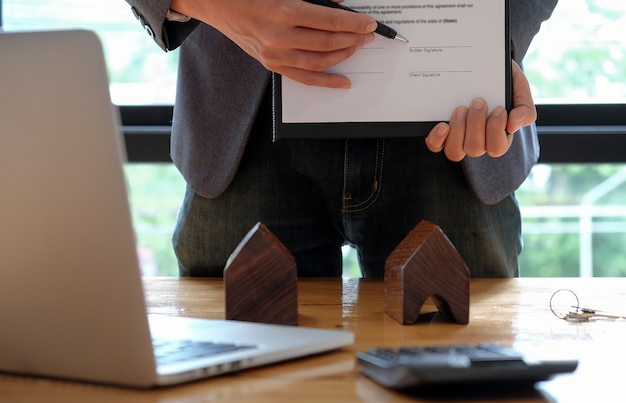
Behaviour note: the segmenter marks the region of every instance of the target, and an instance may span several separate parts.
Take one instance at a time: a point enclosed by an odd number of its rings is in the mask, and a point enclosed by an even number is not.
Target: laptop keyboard
[[[219,343],[203,341],[185,340],[159,339],[153,339],[153,344],[156,360],[158,365],[169,364],[186,361],[190,359],[214,356],[214,355],[226,353],[253,348],[257,347],[253,345],[245,345],[230,343]]]

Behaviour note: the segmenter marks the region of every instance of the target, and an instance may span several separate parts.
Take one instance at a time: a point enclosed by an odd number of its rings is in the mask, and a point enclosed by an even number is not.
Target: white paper
[[[361,49],[352,57],[327,71],[345,75],[352,81],[352,89],[332,89],[309,86],[282,77],[282,123],[363,122],[418,122],[447,121],[455,107],[469,104],[473,98],[480,96],[486,99],[491,110],[498,105],[505,106],[506,94],[506,29],[504,0],[474,0],[470,1],[436,0],[345,0],[342,4],[371,15],[392,28],[409,40],[409,44],[377,35],[375,40]]]

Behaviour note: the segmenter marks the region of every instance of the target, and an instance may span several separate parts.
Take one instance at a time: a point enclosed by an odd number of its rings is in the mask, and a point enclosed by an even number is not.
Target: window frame
[[[539,163],[626,163],[626,104],[538,104],[537,108],[538,114],[537,127],[541,149]],[[129,162],[171,162],[169,152],[171,129],[172,106],[158,106],[120,106],[122,129],[126,143]]]

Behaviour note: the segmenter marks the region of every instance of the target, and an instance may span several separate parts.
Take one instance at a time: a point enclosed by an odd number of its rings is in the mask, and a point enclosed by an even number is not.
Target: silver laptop
[[[0,372],[5,372],[140,387],[173,384],[335,349],[353,343],[353,334],[349,332],[240,322],[147,315],[122,165],[124,152],[115,109],[111,104],[101,44],[93,32],[78,30],[0,34]],[[227,344],[227,352],[164,364],[157,363],[152,339],[186,339],[196,346]],[[181,358],[171,352],[164,357]]]

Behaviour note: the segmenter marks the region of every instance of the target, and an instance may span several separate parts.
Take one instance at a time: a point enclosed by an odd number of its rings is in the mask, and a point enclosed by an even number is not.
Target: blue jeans
[[[188,189],[180,213],[173,239],[181,276],[221,276],[227,259],[249,230],[258,222],[265,224],[295,256],[299,276],[342,276],[341,246],[348,243],[356,248],[362,273],[364,277],[383,277],[386,257],[421,220],[428,220],[438,225],[452,242],[468,266],[473,277],[509,277],[518,275],[518,256],[521,251],[521,221],[519,207],[513,195],[494,205],[485,205],[474,196],[466,181],[460,164],[447,160],[443,153],[435,154],[426,149],[423,137],[349,140],[282,140],[273,144],[271,137],[271,120],[259,117],[238,171],[230,187],[217,198],[207,199]]]

